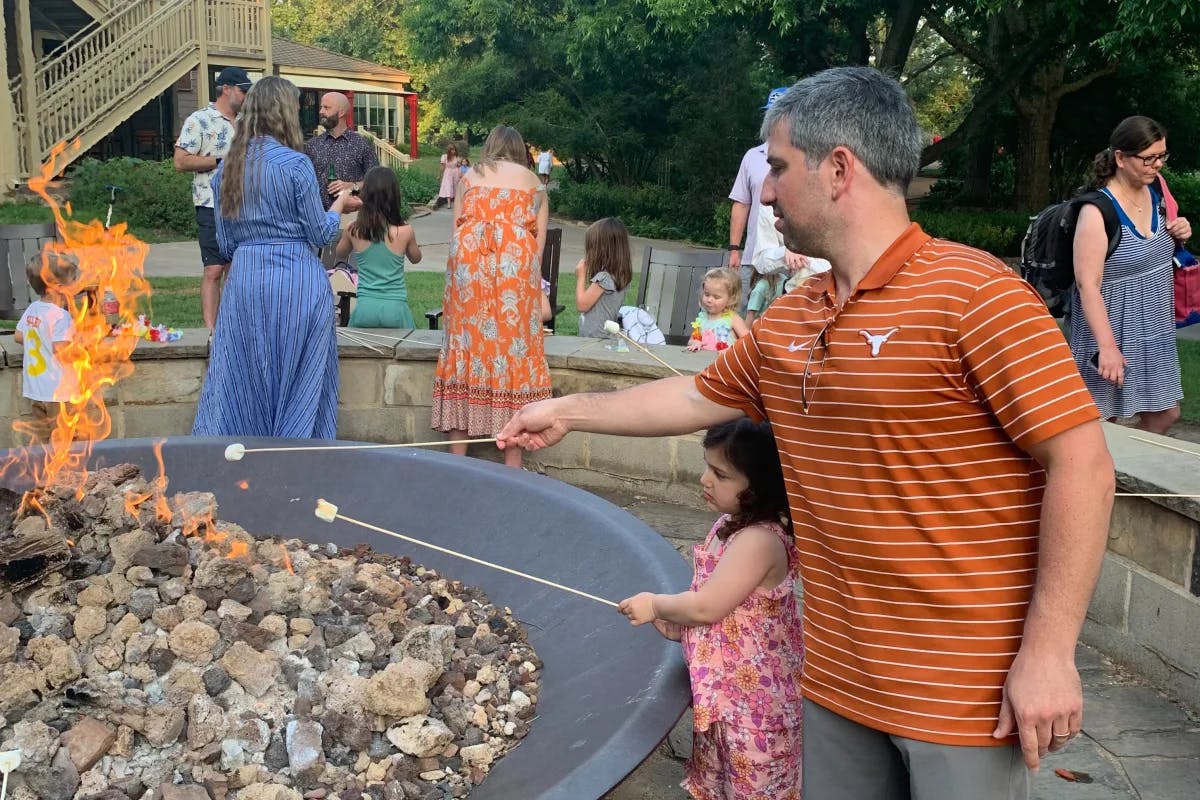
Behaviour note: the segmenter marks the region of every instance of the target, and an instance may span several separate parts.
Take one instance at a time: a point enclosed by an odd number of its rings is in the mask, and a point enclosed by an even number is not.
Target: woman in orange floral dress
[[[436,369],[433,397],[432,428],[448,433],[451,440],[494,436],[524,404],[551,397],[551,383],[543,345],[540,255],[544,246],[548,216],[545,192],[537,176],[525,167],[525,147],[521,135],[511,127],[497,126],[488,136],[477,164],[461,178],[454,205],[455,229],[447,265],[445,294],[443,302],[445,338]],[[518,447],[504,450],[505,465],[521,467],[522,452]],[[451,445],[450,452],[465,456],[467,444]]]

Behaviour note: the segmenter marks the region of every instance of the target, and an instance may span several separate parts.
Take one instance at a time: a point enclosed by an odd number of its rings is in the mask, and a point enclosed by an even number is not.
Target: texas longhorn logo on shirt
[[[871,357],[877,357],[883,344],[886,343],[891,336],[900,330],[900,327],[895,327],[882,334],[874,334],[866,330],[860,330],[859,332],[864,338],[871,348]]]

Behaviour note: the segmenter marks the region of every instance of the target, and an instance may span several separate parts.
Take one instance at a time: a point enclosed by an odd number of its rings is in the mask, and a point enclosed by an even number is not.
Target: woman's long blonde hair
[[[521,135],[516,129],[503,125],[497,125],[489,134],[483,146],[479,160],[472,168],[481,176],[485,169],[494,169],[498,161],[507,161],[521,165],[526,164],[526,153],[525,144]]]
[[[220,214],[227,219],[240,216],[245,200],[257,196],[261,175],[261,164],[250,170],[245,169],[247,162],[255,158],[263,147],[262,137],[270,136],[291,149],[301,151],[303,144],[299,120],[299,89],[288,80],[274,76],[267,76],[256,82],[248,92],[228,155],[224,158],[224,168],[220,186]]]

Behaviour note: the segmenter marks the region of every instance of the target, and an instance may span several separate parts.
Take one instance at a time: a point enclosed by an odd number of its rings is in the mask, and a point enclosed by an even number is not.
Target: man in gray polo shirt
[[[194,173],[192,192],[198,228],[198,237],[203,267],[201,299],[203,321],[210,332],[215,328],[222,283],[229,267],[218,246],[215,226],[212,179],[220,162],[228,153],[233,139],[236,120],[251,85],[247,72],[239,67],[227,67],[218,74],[216,81],[217,96],[215,101],[191,114],[185,121],[175,147],[173,163],[177,170]]]

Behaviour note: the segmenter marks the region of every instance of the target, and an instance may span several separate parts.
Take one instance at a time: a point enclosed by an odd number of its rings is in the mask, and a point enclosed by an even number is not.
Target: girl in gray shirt
[[[623,305],[625,290],[632,280],[632,264],[630,239],[626,227],[619,218],[611,217],[596,221],[585,232],[585,256],[576,267],[576,302],[580,315],[578,336],[598,338],[603,337],[605,321],[618,321],[618,310]]]

